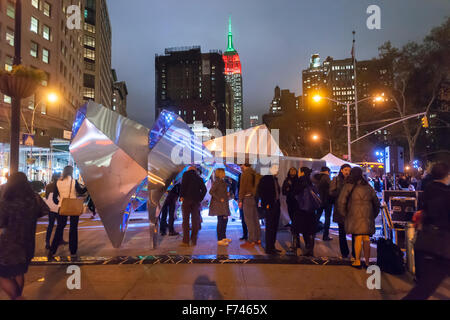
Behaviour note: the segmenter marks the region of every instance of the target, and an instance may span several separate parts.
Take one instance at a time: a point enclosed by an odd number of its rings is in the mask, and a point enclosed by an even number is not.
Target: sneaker
[[[228,242],[224,239],[219,241],[216,243],[220,246],[228,246]]]
[[[251,249],[249,248],[254,248],[255,244],[256,243],[246,242],[245,243],[240,245],[241,248],[246,248]]]

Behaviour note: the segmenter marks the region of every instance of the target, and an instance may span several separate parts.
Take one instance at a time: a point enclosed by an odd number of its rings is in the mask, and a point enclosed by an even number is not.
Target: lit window
[[[39,9],[39,0],[31,0],[31,2],[32,6],[38,9]]]
[[[45,15],[49,17],[51,16],[51,4],[47,3],[49,2],[44,2],[43,9],[44,16]]]
[[[35,58],[39,57],[38,56],[38,44],[34,42],[31,42],[31,44],[30,55]]]
[[[7,16],[8,16],[13,19],[15,19],[15,7],[14,3],[10,2],[8,2],[7,7],[7,11],[6,9]]]
[[[48,64],[49,62],[49,51],[47,49],[43,49],[42,60],[43,62]]]
[[[39,21],[35,17],[31,17],[31,25],[30,30],[35,33],[38,33],[39,25]]]
[[[44,39],[49,40],[50,40],[50,27],[49,27],[45,25],[43,27],[43,34],[42,34]]]
[[[13,63],[13,58],[9,56],[6,56],[5,63],[5,70],[8,71],[12,71]]]
[[[14,31],[10,29],[7,29],[6,34],[6,40],[9,45],[14,46]]]
[[[84,48],[84,58],[87,58],[91,60],[95,60],[95,51],[87,48]]]
[[[10,97],[6,95],[4,95],[4,100],[3,98],[4,102],[4,103],[11,104],[11,97]]]

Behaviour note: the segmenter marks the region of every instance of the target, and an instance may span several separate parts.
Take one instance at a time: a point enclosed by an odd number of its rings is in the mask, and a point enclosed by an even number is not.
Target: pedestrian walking
[[[58,214],[58,205],[53,200],[53,195],[55,192],[56,184],[60,177],[60,174],[53,174],[51,182],[46,186],[45,193],[45,199],[44,201],[50,209],[49,216],[49,220],[46,233],[45,243],[45,247],[48,251],[50,248],[51,238],[54,227]],[[63,245],[68,243],[63,240]]]
[[[39,195],[34,192],[24,173],[19,172],[11,175],[7,183],[0,202],[0,286],[12,300],[23,300],[24,276],[28,270],[29,264],[34,256],[35,248],[35,236],[37,219],[49,214],[50,210]]]
[[[217,169],[215,172],[215,178],[211,188],[209,192],[211,196],[211,199],[209,209],[209,216],[217,216],[217,238],[219,246],[228,246],[232,240],[226,237],[226,231],[228,220],[229,215],[230,217],[230,211],[229,204],[230,194],[228,190],[228,185],[225,181],[225,169]]]
[[[248,239],[245,243],[240,246],[243,248],[252,248],[257,244],[261,244],[260,235],[261,237],[261,231],[258,212],[257,210],[255,196],[256,191],[257,179],[256,173],[248,163],[241,166],[242,172],[240,184],[239,189],[239,208],[243,208],[244,213],[244,217],[248,230]]]
[[[360,260],[362,246],[364,249],[365,263],[368,267],[370,260],[370,238],[375,232],[375,219],[379,213],[380,207],[380,203],[375,191],[364,178],[362,170],[359,166],[352,168],[347,182],[344,186],[338,198],[338,209],[344,218],[345,222],[345,229],[347,234],[351,234],[354,239],[355,251],[355,260],[352,264],[353,267],[360,268],[362,265]]]
[[[198,233],[201,227],[200,205],[205,196],[207,189],[202,179],[198,174],[195,166],[191,166],[183,175],[180,190],[180,200],[182,203],[182,210],[183,220],[182,224],[183,232],[183,237],[182,246],[189,246],[190,243],[195,246],[197,242]],[[191,235],[189,232],[189,226],[190,220],[192,221],[191,226],[192,226]]]
[[[277,177],[278,171],[278,165],[274,165],[270,168],[271,174],[262,177],[257,187],[256,198],[255,196],[257,202],[261,201],[261,206],[263,210],[265,221],[265,251],[267,254],[276,255],[282,252],[275,247],[275,246],[280,217],[280,196],[281,192]]]
[[[85,194],[87,192],[86,188],[83,188],[76,179],[73,179],[73,166],[66,166],[63,170],[62,177],[57,181],[55,191],[53,195],[53,201],[57,204],[59,209],[60,209],[63,198],[68,198],[75,199],[77,196]],[[58,214],[57,219],[57,227],[55,233],[48,255],[48,259],[52,260],[57,251],[58,247],[62,244],[64,230],[67,224],[68,217]],[[69,247],[70,253],[73,258],[77,257],[78,245],[78,230],[79,216],[70,216],[69,241]]]
[[[445,163],[438,163],[433,166],[431,173],[432,180],[427,183],[424,191],[422,207],[423,211],[418,228],[417,236],[414,248],[416,275],[417,281],[416,286],[402,299],[407,300],[424,300],[428,298],[436,291],[439,286],[450,274],[450,186],[449,165]]]
[[[327,167],[322,167],[321,169],[319,181],[318,186],[318,190],[321,201],[322,206],[317,210],[317,219],[319,224],[323,212],[325,212],[325,221],[323,231],[323,241],[330,241],[333,239],[329,235],[329,230],[331,221],[332,209],[332,203],[329,194],[331,180],[330,179],[330,174],[331,170]]]
[[[314,254],[315,234],[317,230],[317,221],[315,211],[320,207],[320,201],[318,201],[317,190],[311,180],[311,176],[312,170],[307,167],[302,167],[300,170],[298,182],[296,188],[296,192],[299,209],[298,214],[298,219],[296,219],[294,227],[296,233],[301,233],[303,236],[305,244],[305,250],[302,255],[312,257]]]
[[[330,200],[333,205],[333,222],[338,223],[339,241],[340,250],[342,258],[347,259],[349,255],[349,250],[346,236],[347,234],[345,230],[345,216],[340,212],[337,204],[337,200],[344,186],[349,175],[351,170],[351,165],[345,164],[341,166],[338,176],[334,177],[330,184]],[[352,237],[352,257],[355,258],[354,245],[354,240]]]
[[[180,234],[174,230],[174,226],[175,216],[176,204],[178,200],[180,192],[180,185],[179,183],[175,185],[168,193],[161,210],[161,214],[160,219],[161,219],[160,228],[161,235],[165,237],[167,229],[169,230],[169,236],[175,236]],[[166,221],[168,217],[168,222]]]
[[[298,233],[294,233],[294,221],[298,212],[298,205],[296,197],[295,188],[298,183],[298,172],[296,168],[292,167],[289,171],[287,176],[283,183],[282,189],[282,193],[286,198],[286,203],[290,220],[290,226],[292,238],[292,244],[291,249],[296,251],[296,248],[300,248],[300,239]]]
[[[238,206],[239,208],[240,218],[241,222],[242,230],[243,231],[242,236],[239,240],[243,241],[247,241],[248,239],[248,230],[244,217],[244,211],[242,206]],[[239,177],[235,195],[235,198],[239,205],[239,188],[242,174],[243,173],[239,174]]]

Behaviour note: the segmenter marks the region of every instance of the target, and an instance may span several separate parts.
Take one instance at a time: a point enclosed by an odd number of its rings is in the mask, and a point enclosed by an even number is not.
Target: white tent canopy
[[[351,166],[352,167],[356,167],[359,165],[349,162],[345,161],[341,159],[330,153],[320,159],[326,161],[327,165],[331,170],[333,172],[339,172],[341,166],[345,164],[347,164]]]

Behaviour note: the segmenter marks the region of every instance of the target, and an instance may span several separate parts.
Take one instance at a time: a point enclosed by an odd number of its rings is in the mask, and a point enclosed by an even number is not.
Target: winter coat
[[[0,200],[0,265],[9,266],[23,264],[29,264],[34,255],[35,249],[35,238],[37,219],[49,214],[49,209],[40,196],[36,194],[32,197],[28,199],[18,199],[10,201],[4,200]]]
[[[340,175],[339,175],[335,177],[334,177],[330,184],[330,188],[329,193],[331,202],[334,203],[333,222],[344,224],[345,218],[339,211],[337,204],[337,200],[345,184],[345,180],[344,176]]]
[[[218,179],[213,183],[211,188],[209,192],[211,195],[211,199],[209,209],[209,216],[230,216],[229,202],[228,185],[223,179]]]
[[[251,195],[249,196],[254,196],[256,192],[256,187],[258,183],[258,180],[256,172],[251,167],[243,170],[240,181],[239,192],[239,201],[241,201],[242,202],[245,197]]]
[[[295,200],[295,187],[298,182],[298,178],[297,176],[291,177],[288,174],[288,176],[284,181],[282,187],[282,193],[285,197],[286,196],[287,201]]]
[[[275,176],[271,175],[267,175],[262,177],[258,184],[257,188],[256,197],[257,203],[260,199],[262,207],[268,209],[272,207],[280,200],[281,192],[279,185],[278,180]]]
[[[200,203],[204,198],[207,190],[204,183],[202,178],[193,170],[189,170],[183,174],[180,190],[180,197],[184,198],[185,200],[192,201]]]
[[[330,205],[331,201],[329,194],[330,184],[331,183],[330,178],[328,174],[321,174],[318,186],[319,195],[322,202],[322,207],[326,207]]]
[[[77,198],[77,195],[82,195],[86,193],[87,189],[82,187],[77,180],[71,177],[67,177],[63,180],[58,180],[56,184],[56,188],[54,188],[54,192],[52,196],[53,202],[58,205],[58,209],[61,205],[61,199],[65,198],[69,198],[73,199]]]
[[[378,216],[380,208],[380,203],[375,191],[369,184],[362,184],[360,180],[356,185],[349,183],[345,184],[342,191],[339,196],[337,203],[339,212],[345,217],[345,229],[347,234],[362,235],[373,235],[375,232],[375,218]]]
[[[293,224],[293,229],[295,233],[301,233],[307,235],[311,234],[315,234],[317,229],[317,219],[314,211],[306,211],[298,209],[297,208],[298,212],[294,215]],[[302,196],[303,192],[306,187],[312,187],[313,185],[310,178],[305,176],[301,176],[297,181],[297,183],[294,189],[296,196]]]

